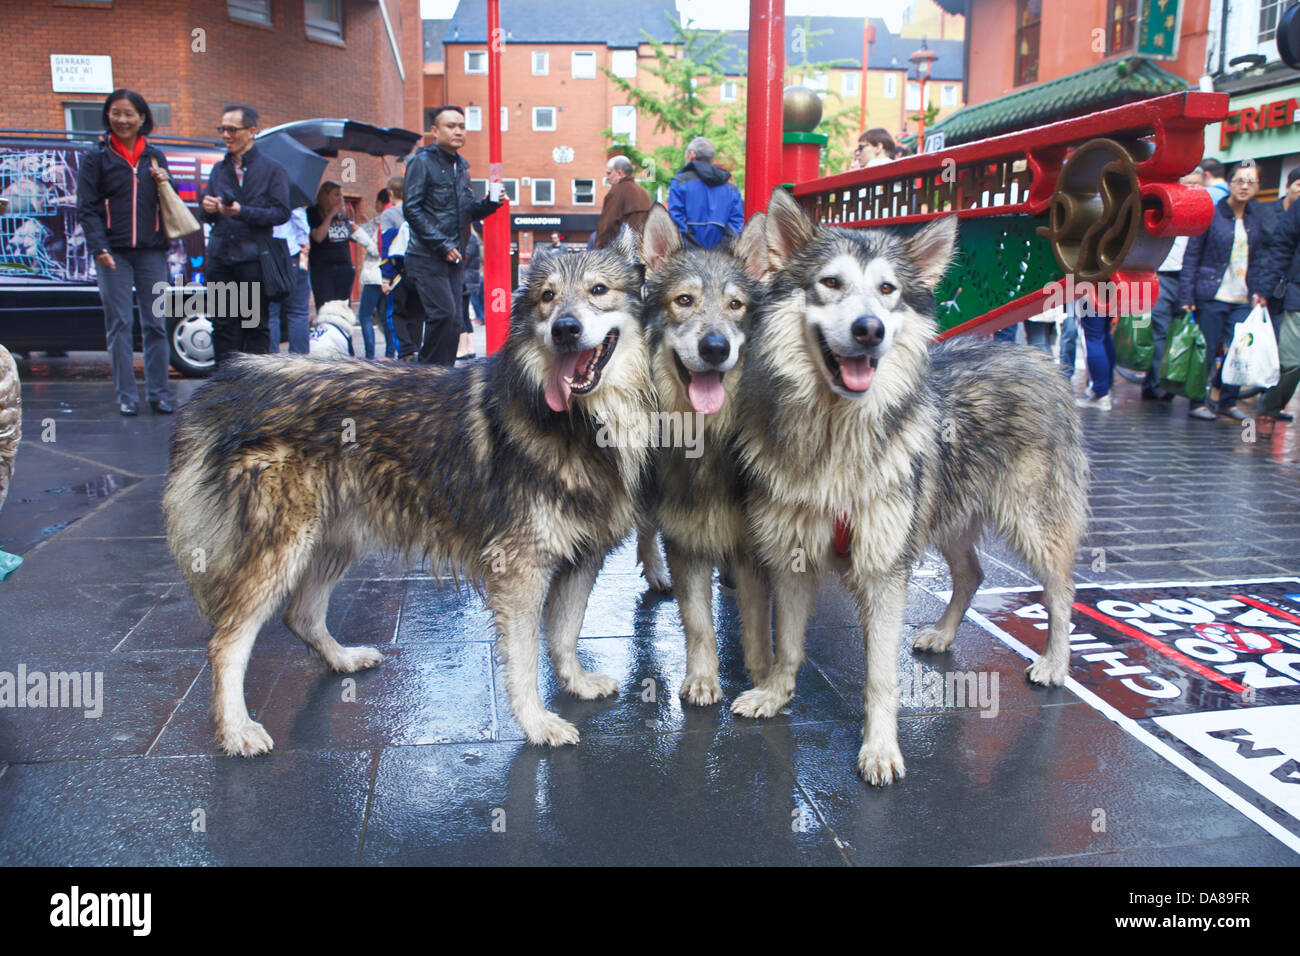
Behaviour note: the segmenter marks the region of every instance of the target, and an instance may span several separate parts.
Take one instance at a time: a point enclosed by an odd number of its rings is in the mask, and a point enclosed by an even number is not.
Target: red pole
[[[867,94],[868,72],[869,46],[875,39],[874,27],[864,18],[863,42],[862,47],[862,66],[859,134],[867,129]]]
[[[766,209],[772,191],[781,184],[781,166],[784,76],[784,0],[750,0],[747,101],[746,187],[745,218]]]
[[[510,249],[509,204],[507,199],[504,205],[484,220],[483,267],[486,338],[486,352],[491,355],[502,347],[509,333],[510,288]],[[504,43],[504,34],[500,27],[499,0],[486,0],[489,48],[489,115],[487,121],[489,136],[489,182],[501,182],[503,178],[500,120],[502,99],[501,86],[500,53]]]

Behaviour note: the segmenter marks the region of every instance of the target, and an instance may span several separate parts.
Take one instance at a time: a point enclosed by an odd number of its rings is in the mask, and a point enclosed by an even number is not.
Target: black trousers
[[[418,361],[424,364],[435,364],[449,367],[454,366],[462,324],[461,309],[464,265],[448,262],[443,258],[412,248],[404,259],[404,284],[410,283],[418,295],[424,311],[425,323]]]
[[[326,302],[337,300],[350,301],[351,291],[356,269],[350,264],[311,266],[309,270],[309,277],[313,296],[317,310]]]
[[[418,355],[422,341],[425,315],[420,298],[408,276],[404,273],[400,281],[393,290],[393,325],[402,358]]]
[[[269,354],[270,342],[268,322],[269,306],[260,265],[257,261],[233,263],[214,262],[209,263],[206,277],[213,314],[209,315],[213,330],[212,337],[215,361],[219,364],[230,353]]]

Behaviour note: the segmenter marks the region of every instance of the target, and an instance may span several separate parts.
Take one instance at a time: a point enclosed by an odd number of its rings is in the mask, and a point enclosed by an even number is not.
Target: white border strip
[[[1122,714],[1106,701],[1067,676],[1065,686],[1100,713],[1125,730],[1133,737],[1164,758],[1296,853],[1300,854],[1300,837],[1283,826],[1141,726],[1133,719]],[[1093,588],[1116,590],[1132,588],[1214,586],[1272,583],[1300,583],[1300,578],[1284,577],[1264,579],[1244,579],[1217,581],[1139,583],[1116,585],[1093,584],[1081,585],[1076,589]],[[1024,658],[1032,662],[1040,656],[978,612],[968,609],[967,615]],[[1003,587],[986,589],[976,593],[1008,593],[1040,591],[1042,587]]]

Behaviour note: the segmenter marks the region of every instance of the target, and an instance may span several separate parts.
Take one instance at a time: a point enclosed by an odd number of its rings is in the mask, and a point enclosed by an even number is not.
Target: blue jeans
[[[1221,346],[1225,351],[1230,344],[1237,324],[1245,320],[1250,312],[1250,305],[1222,302],[1215,300],[1199,300],[1195,313],[1195,319],[1206,341],[1208,371],[1210,375],[1209,385],[1218,385],[1220,390],[1218,408],[1223,411],[1236,405],[1240,389],[1238,386],[1223,385],[1219,374],[1216,370],[1216,357]],[[1190,403],[1192,408],[1204,405],[1204,401]]]
[[[1092,314],[1092,310],[1088,309],[1080,315],[1078,321],[1083,331],[1087,356],[1086,362],[1093,395],[1100,398],[1109,393],[1112,384],[1115,361],[1115,349],[1110,327],[1111,317]]]
[[[371,359],[375,358],[375,338],[373,322],[374,312],[379,309],[381,315],[386,314],[386,309],[384,301],[384,294],[380,285],[376,284],[367,284],[362,287],[358,310],[358,317],[361,323],[365,354],[366,358]]]
[[[1064,320],[1062,324],[1060,336],[1060,360],[1063,373],[1067,379],[1072,379],[1075,368],[1078,330],[1076,304],[1071,302],[1064,308]]]
[[[295,354],[309,354],[310,313],[309,303],[310,285],[307,271],[295,268],[297,286],[284,302],[268,304],[268,325],[270,336],[271,354],[279,353],[282,315],[286,318],[288,329],[289,351]]]

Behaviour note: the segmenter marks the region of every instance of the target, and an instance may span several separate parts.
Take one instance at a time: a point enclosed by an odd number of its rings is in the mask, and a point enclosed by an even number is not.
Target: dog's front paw
[[[1064,683],[1068,670],[1068,663],[1062,663],[1055,666],[1045,655],[1027,667],[1026,671],[1029,681],[1045,686],[1060,686]]]
[[[542,711],[538,716],[527,721],[520,721],[526,737],[530,743],[541,746],[559,746],[577,744],[580,738],[579,732],[575,726],[554,713]]]
[[[680,692],[680,696],[689,703],[695,706],[711,706],[720,702],[722,694],[720,684],[716,674],[692,675],[688,674]]]
[[[672,589],[671,581],[667,569],[661,566],[657,567],[646,566],[643,570],[643,574],[647,583],[652,590],[661,593],[670,593]]]
[[[582,699],[591,700],[615,695],[620,685],[617,680],[604,675],[583,671],[576,679],[565,682],[565,689],[570,693]]]
[[[899,780],[905,776],[905,767],[901,752],[896,744],[870,748],[864,744],[859,753],[857,763],[858,771],[866,783],[875,786],[886,786],[892,783],[896,776]]]
[[[226,755],[251,757],[269,752],[273,747],[273,740],[262,725],[250,719],[239,725],[218,730],[217,738]]]
[[[374,647],[343,647],[343,652],[335,661],[331,662],[331,668],[336,671],[344,673],[350,673],[370,668],[379,665],[383,660],[382,654]]]
[[[923,630],[918,633],[913,643],[914,650],[941,653],[946,652],[951,646],[955,638],[955,631],[948,631],[935,626]]]
[[[731,710],[735,715],[752,718],[767,718],[776,715],[789,701],[792,695],[775,689],[760,686],[742,693],[733,703]]]

